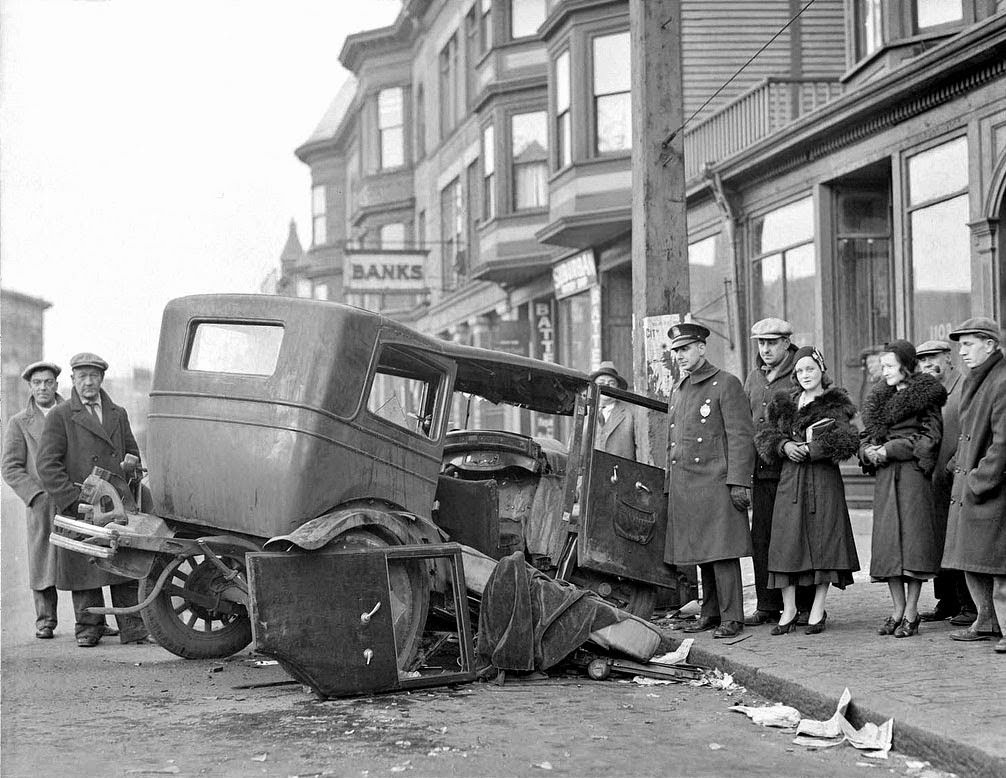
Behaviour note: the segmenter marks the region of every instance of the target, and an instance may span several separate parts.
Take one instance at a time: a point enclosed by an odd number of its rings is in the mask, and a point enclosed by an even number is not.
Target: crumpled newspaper
[[[745,692],[746,688],[735,683],[731,674],[725,673],[717,668],[704,672],[701,679],[689,681],[689,685],[694,686],[709,686],[712,688],[725,691],[731,694],[735,692]]]
[[[691,648],[694,642],[694,638],[687,638],[681,642],[677,649],[660,656],[653,657],[648,661],[655,663],[666,665],[673,665],[686,662]]]
[[[847,742],[856,748],[864,751],[864,756],[875,758],[886,759],[892,746],[893,734],[893,719],[889,719],[880,726],[869,722],[857,730],[848,721],[845,715],[852,695],[847,687],[841,696],[835,714],[827,721],[819,721],[804,719],[799,723],[794,744],[810,747],[828,747]]]
[[[801,714],[797,709],[777,703],[773,705],[756,707],[741,705],[730,706],[729,710],[741,712],[748,716],[754,723],[763,726],[786,728],[796,727],[801,722]]]

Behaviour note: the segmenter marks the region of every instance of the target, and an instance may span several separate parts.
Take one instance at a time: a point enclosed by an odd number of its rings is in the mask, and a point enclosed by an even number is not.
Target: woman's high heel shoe
[[[794,614],[794,617],[789,621],[785,623],[780,622],[771,629],[770,634],[774,636],[786,634],[796,629],[798,616]]]
[[[889,616],[884,623],[878,630],[878,634],[884,636],[893,635],[900,625],[900,621],[892,616]]]
[[[804,633],[810,635],[819,634],[824,631],[826,627],[827,613],[825,612],[819,622],[813,623],[808,622],[808,625]]]
[[[917,634],[921,619],[918,615],[914,621],[909,621],[907,618],[902,620],[901,625],[897,627],[893,634],[897,638],[903,638],[912,636]]]

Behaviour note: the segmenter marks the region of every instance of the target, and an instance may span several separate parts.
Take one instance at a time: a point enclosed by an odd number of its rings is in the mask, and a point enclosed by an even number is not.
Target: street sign
[[[382,292],[393,291],[424,292],[427,287],[425,269],[426,251],[364,250],[346,250],[345,255],[344,274],[343,281],[345,290],[359,292]]]

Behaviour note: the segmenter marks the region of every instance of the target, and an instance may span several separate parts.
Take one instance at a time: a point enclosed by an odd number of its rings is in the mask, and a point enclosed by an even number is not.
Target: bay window
[[[528,113],[516,114],[511,117],[511,143],[512,163],[513,209],[517,211],[530,209],[547,207],[547,161],[548,157],[547,124],[547,114],[544,110]]]
[[[510,6],[511,14],[511,38],[515,39],[525,37],[537,35],[537,30],[544,21],[546,15],[545,0],[511,0]]]
[[[488,221],[496,217],[495,177],[495,150],[494,127],[490,124],[483,129],[483,145],[482,154],[483,158],[482,205],[482,216],[484,221]]]

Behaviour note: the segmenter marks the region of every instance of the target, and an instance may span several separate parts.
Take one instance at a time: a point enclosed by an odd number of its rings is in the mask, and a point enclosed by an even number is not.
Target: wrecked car
[[[497,560],[519,549],[539,571],[590,588],[643,618],[651,614],[658,586],[673,594],[684,578],[663,560],[666,508],[663,469],[593,450],[593,424],[601,391],[654,411],[666,406],[642,396],[594,385],[582,372],[521,356],[464,346],[427,336],[375,313],[335,303],[273,296],[201,295],[171,300],[164,312],[150,399],[146,460],[149,490],[135,504],[122,489],[98,489],[85,518],[57,517],[52,543],[92,556],[100,567],[140,580],[140,613],[158,644],[182,658],[220,658],[242,650],[252,639],[246,555],[264,550],[295,555],[457,541]],[[449,573],[441,561],[408,557],[389,561],[391,608],[399,660],[413,656],[431,604],[450,591]],[[471,428],[493,414],[473,412],[473,402],[518,409],[508,417],[520,428],[519,413],[555,417],[569,442],[502,429]]]

